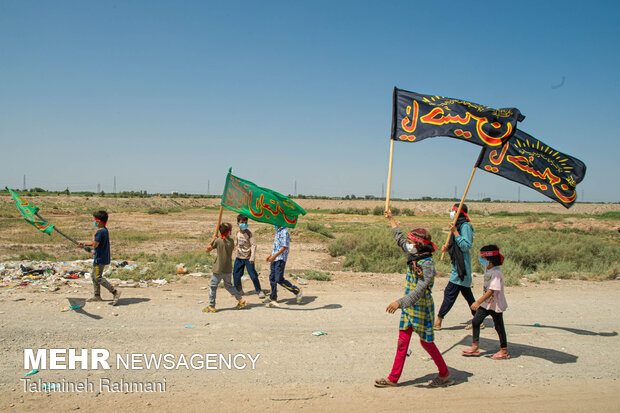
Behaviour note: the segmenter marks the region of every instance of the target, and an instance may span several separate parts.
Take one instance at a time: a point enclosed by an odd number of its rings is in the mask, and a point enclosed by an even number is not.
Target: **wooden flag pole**
[[[478,158],[473,168],[468,182],[466,188],[462,197],[453,221],[452,220],[452,224],[456,224],[463,204],[467,194],[475,172],[482,160],[485,152],[485,147],[483,146],[480,153]],[[449,233],[444,245],[446,248],[449,244],[451,233]],[[445,253],[443,250],[440,260],[444,260]]]
[[[389,210],[389,205],[391,188],[392,170],[393,158],[393,154],[394,140],[390,139],[390,152],[389,165],[388,176],[387,185],[386,200],[385,211]]]
[[[215,230],[214,237],[215,238],[217,238],[222,218],[224,208],[222,207],[224,206],[220,206],[220,208],[217,225]]]

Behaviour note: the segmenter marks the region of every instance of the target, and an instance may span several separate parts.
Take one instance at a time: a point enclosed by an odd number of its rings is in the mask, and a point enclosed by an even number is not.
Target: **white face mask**
[[[408,243],[407,245],[407,249],[409,252],[409,253],[413,255],[417,253],[417,251],[416,247],[412,244]]]
[[[451,212],[450,210],[450,219],[453,220],[454,220],[454,219],[456,215],[456,211],[452,210]]]

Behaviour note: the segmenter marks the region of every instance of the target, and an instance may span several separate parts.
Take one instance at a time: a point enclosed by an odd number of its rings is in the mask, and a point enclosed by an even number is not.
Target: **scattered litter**
[[[410,357],[412,353],[412,350],[410,349],[408,349],[406,357]]]
[[[186,268],[184,263],[181,263],[176,265],[176,272],[179,274],[187,274],[188,270]]]
[[[539,323],[535,323],[534,326],[537,327],[541,327],[541,324]]]
[[[83,306],[77,305],[73,305],[75,306],[66,307],[61,310],[61,312],[65,312],[78,309],[82,307]]]
[[[201,290],[205,290],[209,288],[210,287],[201,287]]]
[[[32,370],[28,373],[25,374],[24,377],[33,375],[39,372],[39,369],[34,369]]]
[[[205,302],[201,300],[197,302],[199,303],[197,304],[201,304]]]
[[[154,279],[150,282],[160,285],[163,285],[167,284],[167,280],[163,279]]]
[[[47,383],[49,384],[43,383],[42,385],[42,389],[51,390],[53,390],[60,389],[60,385],[58,385],[54,383]]]
[[[185,325],[185,328],[189,328],[192,329],[196,327],[193,325]]]
[[[315,336],[327,335],[327,332],[321,331],[316,331],[311,334]]]
[[[298,283],[302,285],[307,285],[308,283],[308,281],[302,278],[299,278],[295,281]]]

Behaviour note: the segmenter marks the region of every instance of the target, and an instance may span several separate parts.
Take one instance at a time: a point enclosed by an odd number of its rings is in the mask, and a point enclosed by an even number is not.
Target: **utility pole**
[[[294,184],[294,196],[297,197],[297,182],[295,179]]]
[[[210,195],[210,180],[208,180],[208,182],[207,195]]]
[[[26,176],[24,173],[23,180],[23,191],[26,191]]]
[[[517,202],[520,202],[520,186],[518,186],[518,198]]]
[[[101,185],[99,182],[97,185],[97,193],[100,193],[101,191]]]
[[[384,184],[382,184],[381,191],[381,198],[384,198],[385,196],[384,188]]]
[[[115,195],[116,193],[116,176],[114,176],[113,192]]]
[[[457,199],[457,187],[455,184],[454,191],[454,199]]]

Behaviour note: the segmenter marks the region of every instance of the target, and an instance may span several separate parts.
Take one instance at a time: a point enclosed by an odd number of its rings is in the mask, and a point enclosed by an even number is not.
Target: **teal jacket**
[[[472,283],[471,266],[471,257],[470,250],[473,244],[473,234],[474,230],[469,222],[464,222],[459,232],[460,235],[455,237],[455,241],[462,252],[466,271],[466,275],[462,281],[458,276],[456,266],[453,264],[451,268],[450,282],[459,285],[466,287],[471,287]]]

